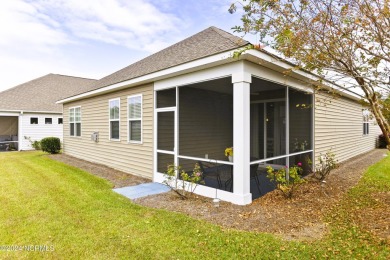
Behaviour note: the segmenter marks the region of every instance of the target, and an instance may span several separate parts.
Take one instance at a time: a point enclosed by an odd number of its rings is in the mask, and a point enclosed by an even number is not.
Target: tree
[[[390,0],[244,0],[243,4],[239,3],[243,7],[242,25],[233,28],[236,32],[249,33],[259,33],[261,41],[279,51],[284,57],[293,61],[299,69],[304,69],[317,74],[321,77],[348,88],[360,88],[364,94],[365,101],[369,103],[371,111],[383,133],[386,137],[387,147],[390,151],[390,130],[389,123],[382,113],[380,96],[387,95],[389,91],[390,51]],[[229,12],[236,12],[238,2],[231,5]],[[263,48],[262,44],[251,46],[255,48]]]
[[[383,99],[382,102],[382,112],[385,118],[390,125],[390,95],[388,95],[387,98]]]

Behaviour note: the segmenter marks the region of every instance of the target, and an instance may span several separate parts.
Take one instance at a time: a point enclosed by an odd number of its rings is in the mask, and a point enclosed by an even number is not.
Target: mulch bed
[[[69,165],[79,168],[99,177],[109,180],[114,185],[113,188],[118,188],[137,185],[143,183],[151,182],[151,180],[146,178],[125,173],[100,164],[93,163],[80,159],[64,154],[57,154],[53,155],[47,155],[51,158],[55,160],[60,161]]]
[[[355,157],[342,164],[327,177],[326,185],[322,186],[317,182],[309,182],[299,187],[292,199],[287,200],[277,191],[270,192],[256,200],[250,205],[240,206],[221,201],[219,209],[212,206],[212,199],[199,196],[195,196],[187,200],[182,200],[172,192],[154,195],[134,200],[137,204],[149,207],[184,213],[194,218],[205,220],[229,229],[236,229],[249,231],[266,232],[276,234],[288,240],[313,240],[320,239],[327,231],[327,227],[322,218],[330,209],[336,205],[346,191],[355,186],[363,174],[366,168],[382,159],[387,150],[377,150]],[[115,187],[121,187],[151,181],[146,179],[117,171],[107,167],[91,163],[62,154],[51,156],[52,158],[83,169],[96,175],[107,179],[114,183]],[[388,220],[389,210],[385,215],[381,212],[377,212],[378,217],[384,218],[382,222],[374,225],[361,225],[369,231],[383,239],[389,239],[390,233]],[[389,194],[381,194],[375,197],[389,209]],[[362,216],[370,212],[362,212]],[[376,214],[375,207],[372,214]]]

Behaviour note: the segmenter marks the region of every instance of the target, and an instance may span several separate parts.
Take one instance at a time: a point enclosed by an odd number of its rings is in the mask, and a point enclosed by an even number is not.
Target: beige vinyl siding
[[[154,104],[153,97],[153,85],[149,84],[118,91],[64,104],[64,153],[79,158],[89,161],[99,163],[125,172],[150,178],[153,176],[153,108]],[[128,142],[128,121],[127,100],[128,96],[136,95],[141,94],[143,98],[142,133],[142,138],[143,142],[141,144]],[[120,140],[109,140],[109,99],[120,98]],[[81,137],[69,137],[69,108],[81,105]],[[99,132],[99,142],[97,143],[91,140],[91,134],[94,132]]]
[[[316,161],[320,154],[325,152],[331,149],[336,155],[337,160],[341,162],[355,156],[369,151],[375,148],[377,140],[380,130],[375,121],[371,119],[369,129],[369,135],[363,136],[363,126],[362,105],[355,101],[343,97],[331,98],[328,94],[318,93],[315,96],[315,153]]]

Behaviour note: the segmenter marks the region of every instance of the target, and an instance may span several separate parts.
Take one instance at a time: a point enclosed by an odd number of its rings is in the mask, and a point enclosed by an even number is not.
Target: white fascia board
[[[207,69],[199,70],[194,72],[181,75],[160,80],[154,82],[154,90],[160,90],[173,87],[186,85],[198,83],[211,80],[230,76],[234,73],[241,69],[241,62],[230,62],[232,63],[225,64]]]
[[[46,111],[45,111],[21,111],[25,114],[53,114],[60,115],[64,113],[60,112]]]
[[[302,70],[296,69],[288,62],[277,58],[269,54],[260,51],[254,50],[249,50],[242,54],[242,58],[271,69],[278,71],[282,73],[287,71],[291,71],[287,76],[295,78],[308,83],[312,82],[312,83],[316,82],[322,78],[311,73],[306,72]],[[350,98],[354,100],[360,100],[363,98],[359,94],[332,83],[324,80],[322,84],[326,87],[334,90],[343,96]]]
[[[232,58],[234,51],[228,51],[219,54],[200,59],[176,66],[159,71],[139,77],[129,80],[94,90],[78,95],[61,100],[57,101],[56,104],[61,104],[85,98],[103,94],[104,93],[110,92],[133,86],[144,84],[152,82],[169,77],[172,77],[183,74],[212,67],[233,61],[233,58]]]
[[[62,112],[45,111],[36,111],[30,110],[32,111],[28,110],[0,110],[0,114],[3,115],[5,113],[15,114],[26,113],[43,114],[62,114]]]
[[[20,112],[21,111],[0,111],[0,116],[19,116]]]

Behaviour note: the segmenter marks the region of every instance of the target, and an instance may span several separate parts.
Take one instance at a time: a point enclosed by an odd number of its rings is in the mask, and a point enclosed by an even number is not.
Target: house
[[[90,90],[95,80],[54,74],[50,74],[22,84],[7,90],[0,92],[0,151],[15,150],[28,150],[32,149],[31,143],[46,137],[50,136],[59,137],[62,141],[63,131],[62,105],[55,104],[57,100],[82,92]]]
[[[313,84],[317,79],[315,75],[299,70],[292,70],[286,74],[292,65],[265,51],[247,50],[238,58],[233,58],[234,52],[248,46],[248,42],[215,27],[211,27],[97,81],[93,90],[60,100],[64,107],[64,153],[83,159],[103,164],[130,173],[150,178],[161,183],[168,164],[180,165],[190,173],[195,163],[212,164],[222,171],[230,172],[230,179],[218,178],[196,188],[196,193],[213,198],[215,197],[241,205],[251,203],[254,192],[251,170],[263,170],[266,164],[283,167],[296,164],[304,159],[314,159],[331,148],[340,162],[375,148],[375,142],[379,128],[364,116],[365,110],[359,102],[361,96],[340,87],[329,83],[325,91],[314,90]],[[234,147],[233,162],[229,161],[223,151],[228,147]],[[338,95],[335,99],[329,89]]]

